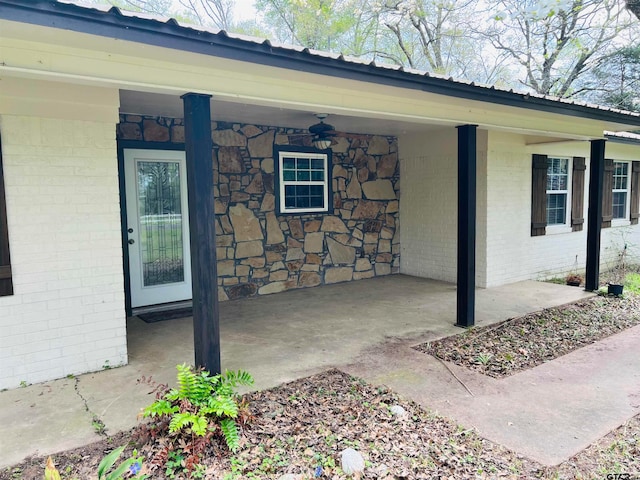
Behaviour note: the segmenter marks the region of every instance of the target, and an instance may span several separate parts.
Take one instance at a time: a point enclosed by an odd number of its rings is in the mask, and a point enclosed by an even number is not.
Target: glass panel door
[[[136,307],[182,300],[191,298],[191,288],[186,185],[184,152],[174,151],[142,150],[125,150],[125,177],[127,196],[127,213],[132,307]]]
[[[142,257],[143,273],[143,286],[149,286],[160,285],[184,281],[184,267],[183,234],[181,208],[180,173],[179,162],[157,162],[139,161],[136,166],[137,170],[140,248]]]

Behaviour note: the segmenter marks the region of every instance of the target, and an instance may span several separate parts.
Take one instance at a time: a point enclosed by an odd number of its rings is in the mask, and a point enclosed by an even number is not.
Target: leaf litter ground
[[[633,326],[640,324],[640,295],[628,295],[623,298],[599,296],[561,307],[550,308],[515,319],[510,319],[500,324],[470,329],[461,334],[422,344],[414,348],[420,351],[433,355],[442,360],[452,362],[490,376],[499,378],[508,376],[523,370],[534,367]]]
[[[384,387],[374,387],[335,369],[268,390],[247,395],[255,419],[243,430],[242,448],[235,456],[229,456],[220,442],[214,442],[206,454],[206,479],[277,479],[288,473],[292,479],[341,479],[350,478],[339,470],[339,453],[348,446],[363,453],[367,463],[363,478],[396,479],[568,479],[602,479],[605,473],[640,471],[640,420],[635,418],[575,457],[557,467],[545,468],[481,437],[472,430],[467,430],[406,400]],[[136,437],[130,432],[125,432],[97,443],[53,456],[65,479],[84,479],[95,478],[96,467],[103,455]],[[0,480],[41,479],[46,457],[36,457],[0,472]],[[138,450],[150,459],[160,443],[152,442]],[[389,411],[392,405],[401,405],[408,413],[400,419]],[[157,479],[167,478],[161,470],[155,470],[150,478]],[[320,466],[320,477],[314,477]]]

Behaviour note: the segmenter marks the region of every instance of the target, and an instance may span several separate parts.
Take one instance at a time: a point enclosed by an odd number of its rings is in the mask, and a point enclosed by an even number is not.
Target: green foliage
[[[97,474],[99,480],[122,480],[125,478],[130,479],[143,480],[147,478],[147,475],[140,473],[142,468],[143,458],[138,455],[136,450],[134,450],[132,456],[128,458],[114,468],[114,466],[126,447],[122,446],[107,454],[99,464]],[[61,480],[61,476],[59,472],[56,468],[51,457],[48,457],[45,469],[44,480]],[[66,473],[69,473],[70,469],[66,468]]]
[[[625,289],[627,293],[631,293],[633,294],[640,295],[640,273],[630,273],[626,275],[625,284]]]
[[[185,458],[182,451],[172,451],[168,453],[168,458],[165,465],[165,473],[168,478],[172,479],[177,478],[177,475],[183,470],[183,466]]]
[[[165,465],[167,477],[185,469],[185,465],[190,465],[188,473],[192,478],[196,478],[201,454],[206,443],[215,433],[221,433],[230,451],[236,451],[240,443],[237,420],[244,406],[239,403],[239,397],[236,393],[236,388],[241,385],[252,385],[253,379],[246,371],[228,371],[220,375],[213,375],[203,370],[197,370],[190,366],[183,364],[177,366],[177,388],[166,391],[155,402],[144,409],[143,416],[156,419],[158,429],[166,428],[174,447]],[[182,458],[185,454],[189,458]]]
[[[127,478],[144,479],[148,476],[139,473],[143,459],[137,455],[137,451],[134,450],[133,455],[121,463],[115,469],[111,470],[126,448],[123,446],[116,449],[102,459],[98,467],[98,480],[122,480],[127,473]]]
[[[220,426],[227,443],[232,451],[238,450],[239,442],[239,438],[238,429],[236,424],[234,420],[230,418],[223,418],[220,422]]]
[[[640,97],[638,93],[640,89],[640,45],[633,45],[623,47],[609,55],[606,60],[599,63],[594,69],[591,81],[597,87],[594,91],[592,100],[601,104],[617,108],[633,111],[640,111]]]

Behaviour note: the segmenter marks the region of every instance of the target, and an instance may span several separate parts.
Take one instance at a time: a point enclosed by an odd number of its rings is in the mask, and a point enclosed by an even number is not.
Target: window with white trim
[[[628,218],[629,197],[630,183],[630,164],[627,162],[614,162],[612,198],[613,214],[613,219],[623,220]]]
[[[548,157],[547,162],[546,211],[546,222],[547,226],[563,226],[568,224],[569,220],[569,196],[570,174],[570,159],[566,158],[558,158]]]
[[[329,183],[331,179],[329,171],[330,158],[327,153],[282,150],[278,152],[278,179],[279,213],[296,213],[329,212]]]

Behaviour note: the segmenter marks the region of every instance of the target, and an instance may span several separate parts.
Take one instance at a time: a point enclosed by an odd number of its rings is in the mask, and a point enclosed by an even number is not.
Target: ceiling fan
[[[337,133],[332,125],[325,123],[324,121],[329,115],[325,113],[316,113],[315,116],[320,122],[312,125],[307,129],[309,133],[297,134],[290,134],[289,137],[295,143],[299,142],[308,144],[306,140],[310,137],[312,137],[310,141],[316,149],[324,150],[330,147],[334,143],[333,139]]]
[[[314,115],[319,121],[319,122],[308,127],[309,134],[290,134],[289,138],[294,140],[299,139],[305,140],[305,138],[312,137],[311,142],[316,149],[325,150],[336,143],[334,139],[336,137],[368,137],[368,135],[346,134],[345,133],[336,131],[334,127],[323,121],[330,115],[326,113],[315,113]]]

